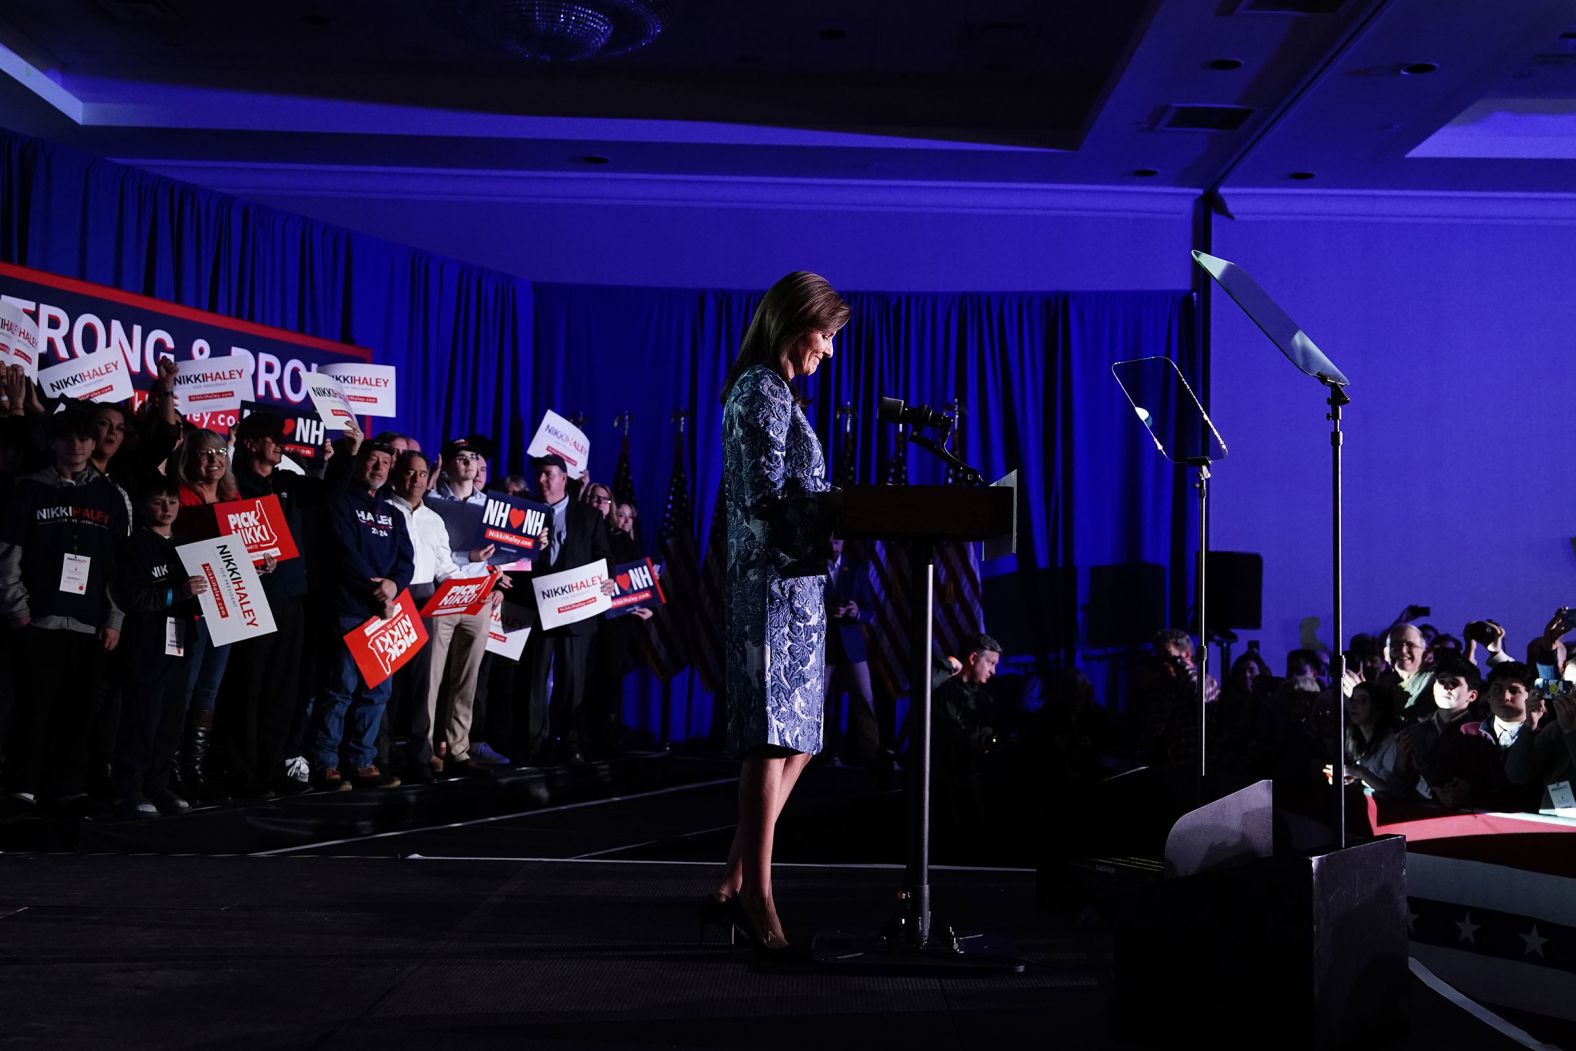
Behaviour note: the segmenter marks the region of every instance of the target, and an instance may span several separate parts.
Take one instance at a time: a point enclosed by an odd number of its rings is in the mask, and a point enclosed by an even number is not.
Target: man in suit
[[[825,592],[829,627],[826,646],[826,697],[828,702],[840,694],[833,693],[834,684],[848,695],[847,731],[849,747],[843,749],[844,757],[866,765],[876,760],[880,752],[879,729],[874,709],[870,674],[863,626],[874,622],[875,602],[868,564],[862,559],[845,552],[844,540],[834,537]]]
[[[525,745],[532,762],[541,759],[551,729],[554,760],[583,763],[581,719],[591,655],[600,618],[595,617],[549,630],[535,630],[527,642],[524,663],[529,672]],[[546,549],[533,560],[533,576],[557,573],[603,559],[611,560],[611,546],[605,517],[593,506],[570,498],[565,461],[555,453],[532,459],[540,500],[553,510],[546,531]],[[604,591],[617,590],[611,579],[604,583]],[[552,674],[551,698],[548,692],[549,670]]]

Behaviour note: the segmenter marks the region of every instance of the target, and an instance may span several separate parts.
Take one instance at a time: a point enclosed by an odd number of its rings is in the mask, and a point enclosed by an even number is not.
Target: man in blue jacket
[[[391,446],[375,441],[360,445],[351,477],[329,496],[332,592],[329,597],[341,636],[375,616],[390,617],[397,596],[409,586],[413,571],[413,549],[402,514],[378,493],[389,478],[395,456]],[[314,779],[319,788],[380,787],[397,787],[399,780],[383,774],[375,764],[379,726],[392,689],[391,678],[368,688],[342,637],[329,664],[321,702],[315,714]],[[352,779],[347,779],[339,772],[342,754],[352,766]]]

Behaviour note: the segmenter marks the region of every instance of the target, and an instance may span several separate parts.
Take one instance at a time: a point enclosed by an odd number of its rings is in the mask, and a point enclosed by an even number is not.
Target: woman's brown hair
[[[804,333],[814,331],[838,331],[845,325],[851,312],[847,303],[821,276],[805,271],[796,271],[780,279],[765,293],[742,340],[739,353],[728,373],[722,391],[724,405],[733,386],[743,372],[755,365],[766,365],[781,375],[783,353]]]

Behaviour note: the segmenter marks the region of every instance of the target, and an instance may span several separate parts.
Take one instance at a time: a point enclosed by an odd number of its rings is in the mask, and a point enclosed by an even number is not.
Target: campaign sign
[[[223,536],[182,545],[176,550],[188,575],[205,578],[208,585],[206,592],[198,596],[206,626],[216,647],[271,634],[276,630],[275,622],[250,554],[238,538]]]
[[[238,412],[242,401],[252,398],[251,360],[241,355],[232,354],[224,357],[192,360],[177,362],[174,380],[174,393],[178,410],[188,416],[201,413]]]
[[[587,466],[589,450],[589,441],[583,431],[555,412],[548,410],[528,448],[528,455],[534,457],[555,453],[564,459],[569,477],[579,478],[584,476]]]
[[[421,617],[437,617],[461,615],[472,615],[479,613],[490,597],[499,575],[496,572],[489,572],[483,577],[452,577],[439,583],[434,593],[420,611]]]
[[[10,302],[0,301],[0,366],[20,365],[30,379],[37,376],[39,366],[39,337],[36,323],[18,307]]]
[[[270,555],[280,561],[296,558],[299,552],[287,524],[278,496],[270,494],[262,497],[238,500],[216,504],[213,508],[220,533],[235,536],[245,544],[249,552],[257,562]]]
[[[512,661],[519,661],[531,631],[528,608],[505,602],[492,610],[486,650]]]
[[[332,376],[321,373],[311,373],[303,382],[319,417],[328,429],[343,431],[348,430],[347,426],[355,423],[355,409],[346,398],[341,383]]]
[[[611,598],[602,592],[602,585],[607,579],[606,559],[599,559],[591,563],[568,570],[533,578],[532,583],[536,598],[540,627],[545,630],[585,620],[611,609]]]
[[[625,615],[637,608],[654,608],[665,604],[665,597],[651,559],[646,558],[638,561],[615,566],[613,570],[613,578],[618,590],[611,598],[611,608],[607,615],[609,619]]]
[[[414,600],[407,588],[396,597],[392,616],[386,619],[374,616],[344,635],[344,640],[368,688],[376,688],[407,663],[428,642],[428,635],[417,612]]]
[[[549,506],[514,496],[498,493],[487,493],[487,502],[482,508],[480,541],[476,546],[496,545],[498,554],[512,554],[529,555],[536,551],[540,534],[547,525],[552,512]]]
[[[120,402],[132,398],[133,392],[130,374],[124,355],[112,349],[39,370],[37,381],[47,399],[71,398],[84,401],[105,402]]]
[[[376,417],[396,417],[396,369],[392,366],[354,363],[324,365],[320,372],[334,377],[340,381],[345,399],[362,415]]]
[[[136,399],[141,400],[155,383],[159,358],[181,361],[237,356],[248,362],[249,392],[242,398],[285,417],[289,453],[311,459],[314,447],[322,443],[322,429],[305,391],[305,378],[322,365],[350,361],[371,361],[371,353],[364,348],[267,326],[23,267],[0,263],[0,311],[17,310],[35,327],[38,369],[115,350],[125,357]],[[194,425],[226,433],[239,419],[241,411],[205,408],[188,416]]]

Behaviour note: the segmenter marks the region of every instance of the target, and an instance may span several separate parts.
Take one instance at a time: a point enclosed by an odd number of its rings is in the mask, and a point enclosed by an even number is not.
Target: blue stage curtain
[[[853,312],[830,364],[801,386],[833,472],[845,453],[835,412],[846,403],[855,407],[856,478],[876,482],[891,455],[892,428],[875,419],[875,407],[883,394],[938,408],[962,404],[964,456],[991,479],[1017,468],[1021,490],[1018,557],[983,571],[1068,579],[1063,592],[1028,586],[1022,614],[1035,622],[1036,655],[1056,659],[1070,653],[1072,620],[1090,565],[1149,561],[1172,569],[1172,621],[1184,618],[1196,535],[1185,475],[1160,457],[1109,371],[1114,361],[1153,355],[1171,356],[1191,378],[1199,373],[1190,293],[1159,291],[1107,293],[845,293]],[[586,413],[595,475],[610,479],[619,439],[612,420],[629,409],[632,464],[648,545],[661,515],[678,432],[670,416],[679,407],[692,413],[683,438],[695,507],[695,528],[704,552],[721,470],[719,387],[762,291],[706,291],[537,285],[534,388],[562,413]],[[704,736],[714,724],[713,698],[687,673],[669,687],[674,739]],[[923,449],[909,448],[909,481],[940,484],[945,468]],[[649,730],[661,709],[655,684],[628,707]]]
[[[648,546],[655,535],[672,462],[676,409],[691,413],[684,437],[697,535],[703,553],[720,475],[720,384],[762,290],[728,292],[535,284],[166,179],[30,138],[0,131],[0,257],[6,261],[362,347],[400,369],[400,428],[429,444],[470,431],[492,434],[505,452],[492,474],[522,468],[524,450],[543,410],[587,414],[594,476],[611,480],[618,444],[612,418],[632,409],[633,466]],[[1078,582],[1094,564],[1146,561],[1169,567],[1174,621],[1184,617],[1196,534],[1185,474],[1160,459],[1108,371],[1116,359],[1169,354],[1195,383],[1202,373],[1189,293],[1178,291],[931,294],[851,291],[852,319],[828,368],[805,385],[810,414],[834,468],[843,451],[833,415],[844,402],[856,406],[857,479],[875,481],[891,450],[891,429],[877,424],[873,408],[882,394],[936,407],[961,402],[966,457],[992,478],[1016,467],[1021,488],[1020,553],[1007,570],[1030,578],[1044,569]],[[1084,586],[1069,585],[1050,601],[1031,600],[1023,613],[1042,627],[1035,647],[1043,655],[1071,651],[1070,617]],[[713,726],[713,700],[687,674],[673,684],[669,710],[675,740],[702,736]],[[944,471],[922,449],[909,449],[910,480],[939,483]],[[632,711],[643,728],[656,730],[661,715],[650,682]]]

